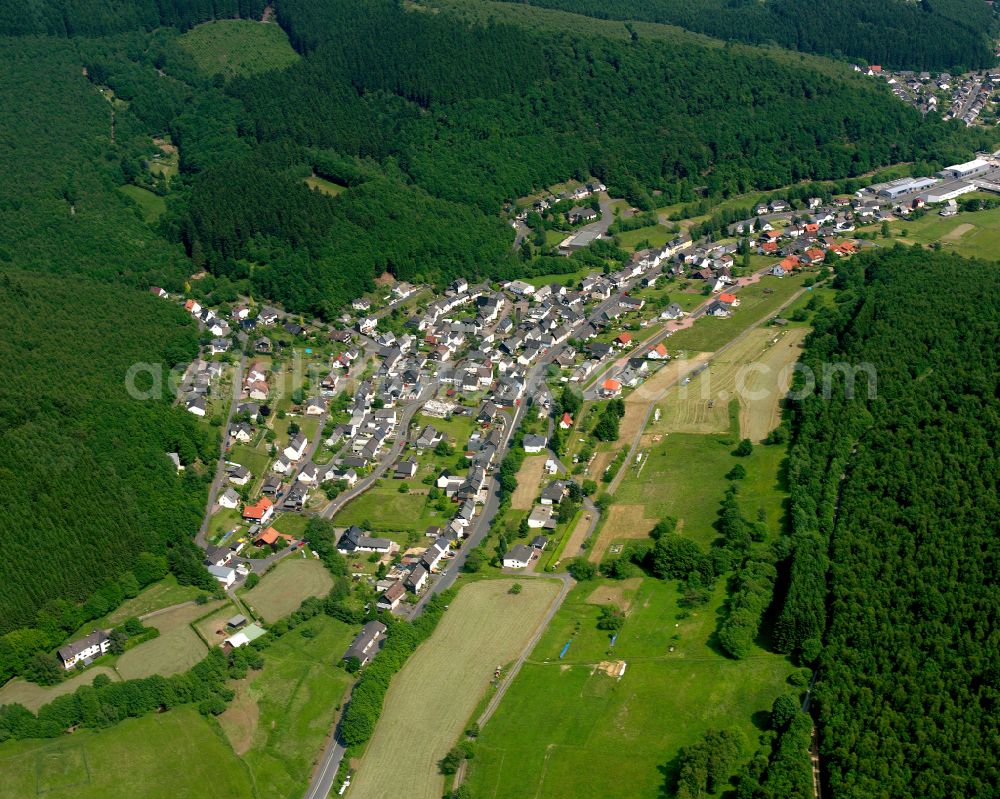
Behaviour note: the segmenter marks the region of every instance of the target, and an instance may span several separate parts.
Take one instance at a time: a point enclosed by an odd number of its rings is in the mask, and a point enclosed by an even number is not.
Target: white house
[[[504,555],[503,564],[504,568],[516,568],[514,569],[526,568],[531,562],[533,558],[534,552],[531,548],[523,544],[516,544],[509,552]]]
[[[217,579],[224,589],[228,589],[234,584],[236,577],[236,573],[234,569],[223,566],[210,565],[206,568],[212,576]]]
[[[539,454],[546,446],[547,442],[546,438],[537,435],[529,434],[524,437],[523,442],[523,448],[526,454]]]
[[[58,650],[58,655],[65,669],[71,669],[79,663],[84,663],[107,652],[110,647],[110,638],[104,630],[95,630],[86,637],[70,643]]]
[[[304,435],[300,433],[293,436],[282,453],[291,461],[297,461],[302,458],[308,443]]]
[[[234,509],[240,504],[240,496],[231,488],[227,488],[225,492],[220,496],[218,502],[220,506],[225,508]]]
[[[548,505],[537,505],[532,510],[528,518],[528,527],[534,529],[539,529],[549,525],[553,517],[552,506]]]
[[[204,417],[206,414],[206,399],[202,396],[197,396],[188,400],[186,407],[187,411],[200,417]]]

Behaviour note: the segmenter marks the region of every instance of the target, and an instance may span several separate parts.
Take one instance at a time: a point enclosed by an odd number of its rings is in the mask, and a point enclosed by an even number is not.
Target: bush
[[[245,579],[244,587],[249,590],[253,588],[259,584],[261,578],[259,574],[252,572]]]
[[[596,576],[597,570],[596,566],[584,557],[580,557],[571,561],[568,566],[568,571],[573,578],[578,581],[584,581],[592,579]]]
[[[746,457],[752,454],[753,450],[753,446],[752,441],[748,438],[744,438],[739,443],[735,450],[733,451],[733,455],[740,457]]]

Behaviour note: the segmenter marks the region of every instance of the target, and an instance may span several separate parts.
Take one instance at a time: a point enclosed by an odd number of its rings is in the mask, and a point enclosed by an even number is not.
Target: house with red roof
[[[568,412],[564,412],[561,419],[559,423],[560,428],[564,430],[569,429],[573,426],[573,419]]]
[[[767,255],[772,255],[778,252],[778,246],[777,242],[772,241],[768,241],[763,243],[760,248],[761,253]]]
[[[719,301],[728,304],[734,308],[739,306],[739,299],[737,295],[730,293],[724,293],[719,296]]]
[[[628,346],[633,342],[633,338],[629,332],[623,332],[617,336],[616,341],[622,346]]]
[[[622,386],[621,382],[613,378],[609,378],[602,383],[600,392],[602,396],[608,398],[620,396]]]
[[[823,262],[825,255],[824,251],[818,248],[811,248],[806,251],[802,257],[808,263],[815,265]]]
[[[246,520],[266,524],[272,516],[274,511],[274,506],[272,501],[266,497],[263,497],[252,505],[245,505],[242,512],[242,517]]]
[[[294,537],[280,532],[273,527],[269,527],[259,534],[254,541],[255,545],[259,546],[268,545],[274,545],[278,539],[283,539],[291,543],[295,540]]]
[[[651,360],[667,360],[669,357],[666,347],[663,343],[659,343],[649,351],[647,358]]]

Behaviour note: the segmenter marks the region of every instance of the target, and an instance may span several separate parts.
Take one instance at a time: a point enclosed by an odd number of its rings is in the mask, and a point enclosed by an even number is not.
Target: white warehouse
[[[983,174],[987,172],[992,168],[989,163],[978,158],[971,161],[960,164],[948,166],[939,173],[940,177],[965,179]]]
[[[929,204],[934,204],[946,202],[954,199],[962,195],[975,191],[976,187],[972,184],[963,182],[957,183],[949,183],[935,190],[928,192],[925,196],[925,202]]]

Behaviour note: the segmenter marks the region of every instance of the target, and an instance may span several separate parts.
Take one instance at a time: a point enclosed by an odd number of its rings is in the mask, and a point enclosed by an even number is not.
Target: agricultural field
[[[110,667],[102,665],[93,667],[54,686],[41,686],[18,677],[11,679],[0,688],[0,705],[17,704],[23,705],[33,712],[45,704],[60,696],[74,692],[80,685],[90,685],[95,677],[102,674],[114,680],[118,679],[117,673]],[[2,749],[0,749],[0,764],[2,764]]]
[[[320,561],[295,554],[285,558],[263,577],[257,586],[242,594],[242,598],[254,613],[270,623],[286,616],[298,608],[302,601],[309,597],[326,595],[333,584],[330,574]]]
[[[287,67],[298,60],[298,56],[292,48],[284,31],[276,24],[267,24],[246,20],[221,20],[197,26],[179,37],[178,44],[191,55],[199,69],[210,75],[222,74],[228,79],[237,75],[249,75]]]
[[[147,223],[155,223],[166,211],[166,202],[164,198],[144,188],[131,184],[119,187],[119,191],[135,203]]]
[[[573,589],[512,685],[494,717],[483,728],[467,774],[472,796],[488,799],[521,799],[527,796],[543,799],[603,799],[614,796],[664,796],[671,792],[663,774],[672,774],[680,748],[695,743],[706,730],[737,727],[744,734],[748,758],[760,731],[750,720],[771,706],[793,668],[786,658],[756,650],[750,659],[738,663],[716,654],[710,643],[726,592],[721,581],[709,605],[686,616],[677,607],[678,586],[646,577],[617,582],[600,580],[580,583]],[[613,649],[607,633],[596,629],[599,605],[612,603],[628,613]],[[558,656],[569,641],[564,659]]]
[[[742,338],[709,361],[708,367],[692,378],[689,384],[673,386],[659,404],[662,414],[660,429],[670,432],[701,433],[726,433],[730,427],[729,404],[734,398],[740,403],[740,436],[759,441],[780,421],[779,403],[790,385],[793,364],[797,361],[801,351],[801,343],[808,330],[802,327],[787,330],[773,327],[760,327],[750,331]],[[690,373],[696,370],[692,368],[684,370]]]
[[[129,649],[117,659],[115,667],[122,679],[133,679],[157,674],[167,676],[185,671],[204,658],[207,653],[205,645],[191,626],[193,622],[224,603],[213,602],[203,605],[191,604],[165,611],[147,620],[145,624],[160,630],[159,636]]]
[[[525,579],[520,594],[509,594],[512,580],[487,580],[465,585],[429,640],[422,644],[391,683],[384,710],[349,791],[354,799],[382,799],[395,793],[401,778],[400,765],[405,764],[406,794],[413,799],[440,799],[444,781],[435,765],[457,741],[493,677],[495,667],[513,662],[538,628],[559,589],[558,582],[539,579]]]
[[[517,481],[517,488],[511,497],[511,508],[518,510],[530,510],[534,505],[535,501],[539,494],[547,455],[529,455],[524,458],[516,477]]]
[[[699,319],[689,328],[673,334],[666,342],[671,353],[689,350],[699,352],[715,351],[757,322],[774,313],[801,288],[808,275],[801,273],[783,278],[764,276],[760,281],[742,288],[738,293],[740,304],[729,318],[718,318],[710,317]]]
[[[921,218],[911,221],[898,220],[890,223],[890,231],[904,243],[929,245],[939,241],[943,250],[953,251],[968,257],[988,257],[1000,253],[1000,208],[974,212],[964,212],[952,217],[943,217],[932,211]]]
[[[195,708],[183,707],[159,714],[151,714],[138,719],[127,719],[110,729],[94,732],[85,730],[53,740],[8,742],[0,745],[0,799],[24,799],[41,795],[48,799],[106,799],[110,797],[127,797],[131,799],[200,799],[208,795],[223,797],[249,797],[256,795],[247,772],[225,741],[213,728],[213,722],[200,715]]]
[[[342,622],[321,614],[277,640],[267,650],[265,668],[232,685],[237,695],[218,720],[226,737],[251,774],[257,792],[229,796],[287,797],[303,795],[315,757],[320,751],[353,678],[337,662],[358,630]]]

